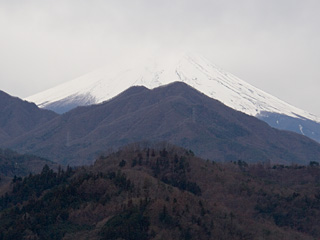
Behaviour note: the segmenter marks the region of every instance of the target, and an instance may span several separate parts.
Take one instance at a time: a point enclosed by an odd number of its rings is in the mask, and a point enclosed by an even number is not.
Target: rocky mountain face
[[[320,149],[319,144],[303,136],[289,132],[276,130],[256,118],[234,110],[211,98],[182,82],[176,82],[150,90],[144,87],[133,87],[107,102],[100,104],[77,108],[64,114],[18,138],[5,142],[5,146],[21,152],[26,152],[53,159],[62,164],[80,165],[92,163],[96,157],[108,148],[116,148],[132,142],[143,141],[149,141],[153,142],[166,141],[191,149],[200,156],[215,161],[231,161],[244,160],[248,162],[274,162],[287,164],[296,163],[307,164],[311,161],[319,161]]]

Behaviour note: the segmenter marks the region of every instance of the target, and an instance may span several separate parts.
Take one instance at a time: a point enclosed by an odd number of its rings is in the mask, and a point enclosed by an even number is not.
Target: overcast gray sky
[[[320,1],[316,0],[165,0],[158,1],[152,0],[38,0],[0,0],[0,89],[14,96],[25,97],[72,79],[104,65],[114,60],[149,52],[159,49],[185,49],[203,55],[215,64],[241,78],[249,83],[290,103],[320,116]]]

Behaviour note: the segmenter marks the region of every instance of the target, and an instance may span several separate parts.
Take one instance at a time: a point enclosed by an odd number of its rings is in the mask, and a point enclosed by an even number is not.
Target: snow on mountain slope
[[[86,105],[103,102],[114,97],[131,86],[140,85],[150,88],[154,88],[163,85],[176,81],[182,81],[209,96],[220,101],[226,105],[234,109],[250,115],[257,116],[262,115],[266,112],[276,113],[286,115],[293,118],[308,119],[316,122],[320,122],[320,118],[303,110],[297,108],[269,94],[262,91],[231,74],[214,65],[204,58],[190,54],[182,54],[139,62],[134,64],[129,67],[122,67],[121,70],[108,67],[100,69],[88,74],[45,91],[26,98],[27,101],[35,102],[39,107],[47,108],[58,103],[61,108],[65,103],[73,107],[80,105]]]

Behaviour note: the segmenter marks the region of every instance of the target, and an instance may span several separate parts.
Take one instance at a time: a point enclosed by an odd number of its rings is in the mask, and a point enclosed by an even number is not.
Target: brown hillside
[[[225,239],[316,239],[320,237],[320,229],[318,223],[320,215],[319,187],[318,185],[320,170],[316,163],[308,167],[297,166],[285,167],[280,165],[272,166],[258,164],[248,165],[242,161],[234,163],[214,163],[197,158],[191,151],[164,144],[146,148],[137,144],[126,147],[115,153],[99,158],[92,167],[82,167],[75,171],[70,169],[56,173],[45,167],[39,175],[32,176],[12,184],[12,191],[0,199],[0,239],[48,239]]]

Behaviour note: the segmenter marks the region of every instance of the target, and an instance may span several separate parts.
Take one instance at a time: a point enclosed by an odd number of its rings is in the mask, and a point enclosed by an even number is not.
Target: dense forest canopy
[[[320,170],[318,162],[310,162],[309,166],[290,165],[249,164],[242,160],[225,163],[219,163],[203,160],[194,156],[192,151],[169,145],[147,148],[136,145],[131,145],[107,156],[101,156],[93,166],[74,169],[70,167],[53,171],[46,164],[39,174],[30,174],[25,177],[13,177],[7,192],[0,197],[0,239],[151,239],[314,239],[320,237],[320,228],[318,223],[320,218]]]

